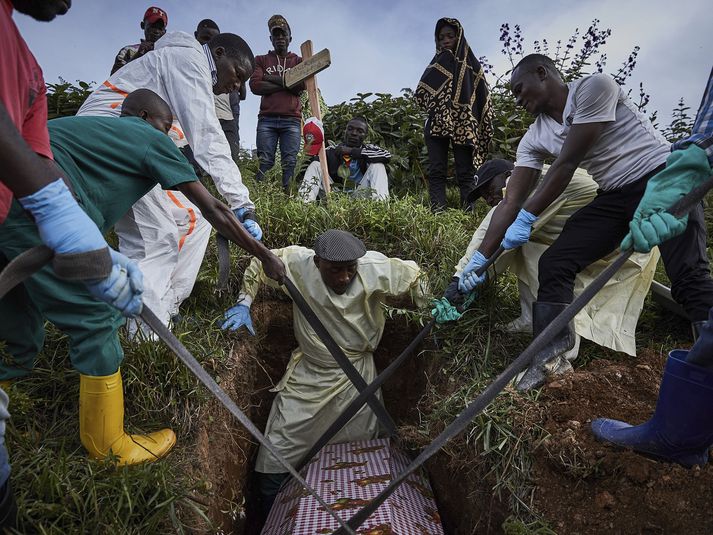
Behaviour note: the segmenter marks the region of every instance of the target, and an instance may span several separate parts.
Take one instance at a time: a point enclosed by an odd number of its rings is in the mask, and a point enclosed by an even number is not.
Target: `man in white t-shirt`
[[[474,273],[501,244],[506,249],[513,249],[528,242],[532,226],[539,216],[564,191],[577,167],[585,168],[600,188],[593,201],[570,217],[560,236],[542,256],[539,263],[539,287],[537,300],[533,305],[533,334],[535,338],[572,301],[575,276],[590,264],[616,250],[629,228],[629,223],[645,190],[648,179],[664,168],[670,146],[611,77],[598,73],[565,84],[552,59],[540,54],[524,57],[512,72],[511,87],[518,104],[537,117],[519,144],[516,165],[509,182],[505,197],[494,213],[488,230],[481,244],[462,273],[460,291],[471,291],[485,280],[485,276],[477,277]],[[713,304],[713,286],[706,253],[706,236],[702,204],[690,214],[686,232],[660,245],[660,250],[672,287],[673,298],[683,306],[692,322],[706,320],[708,310]],[[536,357],[517,387],[522,390],[543,385],[547,369],[556,369],[556,361],[573,346],[575,338],[572,328],[568,325]],[[529,197],[546,158],[554,158],[552,165],[536,191]]]

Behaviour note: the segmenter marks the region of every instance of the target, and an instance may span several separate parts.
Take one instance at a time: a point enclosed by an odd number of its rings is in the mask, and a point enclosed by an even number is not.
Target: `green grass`
[[[212,495],[195,466],[196,425],[209,396],[164,345],[122,343],[127,355],[122,367],[126,394],[126,420],[129,431],[152,430],[169,424],[178,434],[178,446],[164,461],[143,466],[117,469],[112,462],[88,461],[79,442],[77,416],[78,377],[68,362],[66,340],[51,326],[34,374],[14,384],[10,390],[12,420],[6,436],[13,467],[12,477],[20,508],[20,532],[55,533],[165,533],[207,529],[205,497]],[[481,204],[473,215],[455,209],[431,215],[425,195],[409,195],[382,203],[334,195],[328,204],[306,204],[283,195],[274,168],[265,183],[254,184],[255,162],[240,165],[256,204],[268,247],[296,244],[311,246],[317,235],[329,228],[346,228],[363,239],[369,248],[417,262],[426,270],[434,295],[443,291],[485,208]],[[458,323],[435,328],[432,338],[435,345],[420,357],[432,359],[436,371],[421,403],[414,448],[430,441],[529,343],[529,337],[505,335],[497,326],[515,318],[519,312],[515,277],[506,274],[486,290]],[[507,533],[554,533],[530,512],[532,493],[529,450],[532,440],[542,435],[542,430],[522,427],[515,422],[510,394],[501,395],[459,438],[457,456],[482,462],[487,480],[514,514],[503,527]],[[250,259],[233,245],[233,275],[226,291],[216,291],[217,269],[214,245],[212,241],[193,294],[181,309],[186,319],[175,332],[218,382],[230,371],[229,352],[240,339],[219,329],[222,313],[237,300],[241,274]],[[638,335],[640,346],[661,349],[673,347],[685,334],[685,324],[678,325],[671,335],[670,319],[648,302]],[[583,344],[581,363],[603,355],[622,358],[589,344]],[[428,312],[409,313],[414,320],[424,322]],[[449,191],[450,206],[457,206],[457,192]]]

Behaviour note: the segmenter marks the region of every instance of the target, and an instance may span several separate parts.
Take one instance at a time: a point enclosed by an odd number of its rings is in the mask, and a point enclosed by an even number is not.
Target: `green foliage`
[[[251,197],[255,199],[256,206],[266,238],[266,246],[279,247],[289,244],[298,244],[311,247],[316,237],[329,228],[347,229],[364,240],[368,248],[378,250],[390,256],[396,256],[416,261],[420,265],[429,265],[435,278],[432,282],[436,288],[443,288],[452,275],[456,263],[462,254],[470,238],[470,229],[475,226],[475,216],[458,210],[450,210],[438,215],[432,214],[420,197],[408,194],[400,198],[392,197],[387,201],[376,201],[365,199],[355,199],[346,194],[336,193],[331,195],[328,205],[317,203],[306,204],[299,200],[285,197],[278,183],[273,181],[260,184],[250,184]]]
[[[83,103],[93,91],[92,84],[82,81],[77,81],[77,86],[59,77],[59,82],[54,84],[47,84],[48,91],[47,95],[48,105],[48,118],[52,119],[65,116],[75,115]]]

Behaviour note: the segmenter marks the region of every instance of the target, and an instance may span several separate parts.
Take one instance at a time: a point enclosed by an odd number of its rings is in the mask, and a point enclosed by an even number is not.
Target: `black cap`
[[[341,230],[331,229],[318,236],[315,242],[314,247],[315,254],[320,258],[328,261],[337,262],[352,262],[362,257],[367,252],[364,243],[359,239],[348,232]]]
[[[480,166],[475,175],[475,185],[468,197],[468,202],[471,203],[478,199],[483,193],[482,187],[499,175],[514,169],[514,165],[511,161],[503,159],[494,159],[486,162]]]

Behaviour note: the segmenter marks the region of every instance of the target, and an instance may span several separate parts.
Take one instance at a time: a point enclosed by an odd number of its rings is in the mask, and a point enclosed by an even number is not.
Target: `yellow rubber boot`
[[[92,376],[80,375],[79,417],[80,421],[80,439],[91,458],[104,459],[110,452],[119,457],[119,464],[136,464],[154,461],[166,455],[176,442],[176,436],[170,428],[145,435],[127,435],[124,430],[124,406],[123,387],[120,370],[110,376]]]

